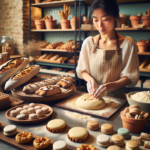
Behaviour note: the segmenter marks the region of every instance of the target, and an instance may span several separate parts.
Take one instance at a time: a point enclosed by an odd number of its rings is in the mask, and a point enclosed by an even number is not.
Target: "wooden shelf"
[[[138,55],[150,55],[150,52],[138,52]]]
[[[35,29],[32,29],[31,32],[74,32],[75,30],[73,29],[50,29],[52,30],[44,29],[39,30]],[[78,32],[80,30],[78,29],[77,29]]]
[[[46,49],[42,48],[44,49],[40,49],[37,51],[41,51],[54,52],[63,52],[74,53],[74,51],[72,52],[66,51],[68,50],[60,49]],[[81,52],[79,50],[76,52]]]
[[[150,69],[143,68],[139,68],[139,71],[142,72],[149,72],[150,74]]]
[[[26,57],[26,55],[10,55],[10,58],[15,58],[22,57]]]

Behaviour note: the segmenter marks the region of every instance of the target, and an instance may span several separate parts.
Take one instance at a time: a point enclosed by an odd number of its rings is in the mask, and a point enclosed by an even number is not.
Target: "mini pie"
[[[74,127],[70,129],[67,135],[68,135],[68,137],[71,141],[79,143],[83,142],[87,140],[89,135],[88,131],[84,128],[82,127]]]
[[[19,143],[27,143],[31,141],[33,137],[32,133],[28,132],[20,132],[22,133],[18,133],[15,137],[16,141]]]
[[[48,147],[49,147],[50,143],[50,139],[47,137],[38,137],[40,138],[36,138],[33,142],[34,147],[38,149],[44,149]]]
[[[96,150],[96,149],[93,145],[83,144],[79,146],[76,150]]]
[[[61,119],[54,119],[50,121],[49,121],[47,125],[46,126],[47,130],[53,133],[59,133],[64,131],[67,127],[67,125],[65,121]]]

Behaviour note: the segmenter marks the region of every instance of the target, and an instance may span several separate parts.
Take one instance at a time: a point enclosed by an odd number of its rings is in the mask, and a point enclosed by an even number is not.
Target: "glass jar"
[[[9,36],[2,36],[1,39],[1,44],[0,44],[2,47],[2,53],[5,52],[9,52],[10,55],[13,55],[14,54],[14,50],[13,37]]]

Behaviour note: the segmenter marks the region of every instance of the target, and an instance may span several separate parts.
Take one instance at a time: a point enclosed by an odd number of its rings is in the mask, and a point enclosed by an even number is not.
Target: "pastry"
[[[44,54],[37,59],[45,59],[46,58],[48,54],[44,53],[46,54]]]
[[[55,76],[57,77],[53,77],[49,79],[47,79],[42,81],[29,84],[24,86],[23,88],[23,92],[27,94],[29,94],[33,93],[41,87],[48,85],[50,85],[54,84],[59,81],[62,77],[63,76]]]
[[[35,107],[36,104],[34,103],[30,103],[29,106],[31,107]]]
[[[26,82],[38,73],[40,69],[40,66],[38,65],[34,65],[23,69],[13,76],[6,82],[5,86],[5,90],[7,90],[7,91],[17,87],[21,85]]]
[[[35,112],[35,108],[31,107],[27,109],[29,115],[30,114],[31,114]]]
[[[47,59],[47,60],[54,56],[54,54],[52,53],[48,55],[47,54],[46,58],[43,59]]]
[[[150,141],[144,141],[144,148],[150,148]]]
[[[24,114],[20,114],[15,117],[19,120],[25,120],[26,119],[26,115]]]
[[[139,147],[138,142],[134,141],[130,141],[132,140],[128,141],[127,140],[125,149],[128,150],[139,150]]]
[[[33,137],[32,133],[28,132],[20,132],[22,133],[18,133],[15,137],[15,138],[17,142],[23,144],[27,143],[31,141]]]
[[[108,147],[107,150],[122,150],[120,147],[115,145],[112,145]]]
[[[55,60],[58,61],[62,63],[62,61],[63,61],[65,57],[61,57],[63,56],[60,57]]]
[[[10,100],[9,95],[4,93],[0,92],[0,107],[6,105],[10,103]]]
[[[55,71],[61,71],[63,69],[59,68],[55,68],[51,70]]]
[[[19,113],[22,114],[26,114],[24,115],[28,116],[28,111],[27,110],[23,110]]]
[[[23,109],[22,107],[18,107],[18,108],[15,109],[20,113]]]
[[[31,114],[29,114],[29,120],[32,120],[37,119],[37,114],[33,113]]]
[[[67,73],[75,73],[75,70],[69,70],[71,71],[67,71]]]
[[[10,110],[10,114],[12,117],[16,117],[19,113],[19,111],[17,110],[12,110],[11,112]]]
[[[94,97],[89,95],[90,94],[85,94],[81,96],[76,100],[76,106],[77,106],[84,109],[90,110],[94,110],[103,108],[105,106],[105,102],[102,98],[99,100],[95,98]]]
[[[138,142],[139,146],[140,145],[142,144],[142,140],[141,137],[133,136],[131,137],[131,141],[135,141]]]
[[[68,137],[71,141],[79,143],[84,142],[88,139],[89,134],[87,130],[85,128],[81,127],[74,127],[69,130],[67,136],[68,134]]]
[[[96,149],[93,145],[83,144],[79,146],[76,150],[96,150]]]
[[[47,130],[54,133],[59,133],[64,131],[67,127],[67,125],[65,121],[61,119],[54,119],[50,121],[49,121],[46,126]]]
[[[99,122],[94,120],[90,121],[88,121],[87,126],[88,129],[91,130],[97,130],[99,127]]]
[[[67,150],[67,145],[65,141],[56,141],[53,145],[53,150]]]
[[[17,132],[17,127],[14,125],[6,125],[8,126],[4,127],[3,131],[4,135],[9,136],[15,135]]]
[[[35,110],[41,109],[43,107],[41,106],[35,106],[35,108],[34,106]]]
[[[48,60],[56,60],[61,56],[58,54],[56,55],[55,55]]]
[[[25,105],[24,104],[23,109],[27,110],[30,106],[29,105]]]
[[[108,147],[110,144],[110,137],[107,135],[101,134],[97,136],[97,145],[99,145],[101,147]]]
[[[61,90],[59,86],[57,85],[50,85],[42,87],[40,89],[35,92],[35,94],[39,95],[40,96],[49,96],[61,93]]]
[[[61,86],[59,87],[67,88],[73,84],[73,80],[68,76],[65,77],[61,79],[61,80],[56,83],[56,85]]]
[[[111,124],[105,123],[107,124],[102,124],[101,127],[101,132],[105,134],[113,134],[113,126]]]
[[[118,134],[113,135],[111,138],[111,142],[112,140],[113,145],[121,146],[125,144],[125,140],[123,136]]]
[[[131,105],[129,108],[129,113],[134,115],[139,114],[140,114],[141,110],[139,106],[137,105]]]
[[[12,59],[8,61],[0,66],[0,78],[1,80],[0,85],[1,85],[7,81],[10,77],[16,73],[21,69],[27,66],[29,62],[29,59],[24,57],[22,58],[20,58]]]
[[[45,47],[47,48],[45,49],[54,49],[59,46],[65,43],[61,42],[56,42],[55,43],[51,43]]]
[[[128,129],[124,128],[119,128],[118,130],[118,134],[122,135],[124,138],[129,138],[130,136],[130,131]]]
[[[140,138],[141,136],[141,139],[145,140],[150,141],[150,134],[144,133],[142,131]]]
[[[50,139],[47,137],[38,137],[40,138],[36,138],[33,142],[33,144],[36,149],[44,149],[50,146]]]
[[[42,107],[43,114],[44,113],[49,113],[49,108],[45,107]]]
[[[44,114],[43,110],[42,109],[38,109],[37,111],[36,109],[36,115],[39,116],[43,116]]]

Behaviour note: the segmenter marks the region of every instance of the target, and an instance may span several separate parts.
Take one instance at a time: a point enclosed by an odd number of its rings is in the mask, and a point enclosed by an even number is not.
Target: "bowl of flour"
[[[139,105],[143,111],[148,112],[150,115],[150,91],[143,91],[139,92],[132,92],[127,94],[127,98],[129,105]]]

